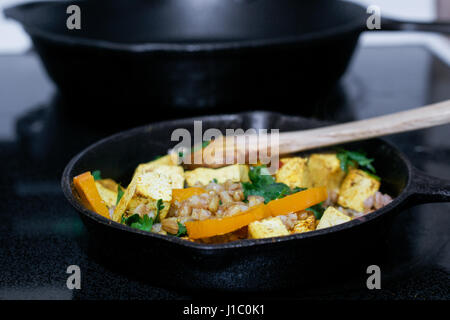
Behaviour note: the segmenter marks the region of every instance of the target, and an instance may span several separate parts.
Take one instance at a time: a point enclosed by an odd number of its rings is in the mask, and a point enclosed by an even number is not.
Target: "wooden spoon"
[[[247,143],[238,143],[236,136],[224,136],[213,141],[205,149],[197,148],[197,151],[191,154],[191,164],[183,163],[188,168],[204,167],[217,168],[235,163],[255,163],[255,159],[249,161],[253,154],[261,155],[263,152],[269,156],[277,156],[328,146],[398,133],[436,126],[450,123],[450,100],[442,102],[410,110],[377,117],[369,119],[350,122],[312,129],[279,133],[278,139],[275,135],[246,135]],[[270,144],[270,148],[264,149],[262,141]]]

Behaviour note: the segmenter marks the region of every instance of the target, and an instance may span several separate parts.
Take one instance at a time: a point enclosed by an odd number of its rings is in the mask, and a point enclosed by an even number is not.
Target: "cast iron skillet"
[[[395,213],[415,204],[450,200],[450,182],[429,176],[415,169],[400,151],[385,141],[376,139],[345,145],[349,148],[362,148],[375,158],[377,173],[382,179],[383,191],[395,197],[394,201],[382,209],[347,223],[317,231],[276,238],[248,240],[213,245],[193,243],[174,237],[144,232],[113,222],[83,207],[78,200],[72,184],[73,177],[87,170],[101,170],[103,176],[112,178],[124,184],[128,183],[136,166],[166,152],[169,147],[173,147],[178,142],[170,142],[171,132],[177,128],[185,128],[193,132],[193,118],[156,123],[122,132],[99,141],[76,155],[65,168],[62,178],[62,186],[65,196],[79,213],[89,232],[93,256],[112,268],[129,274],[141,280],[153,281],[165,286],[187,287],[200,289],[245,290],[255,291],[281,289],[293,287],[297,290],[328,281],[338,274],[342,278],[351,273],[364,277],[367,266],[378,261],[376,257],[383,251],[385,237]],[[230,115],[210,116],[194,119],[203,121],[203,129],[218,128],[225,132],[225,128],[278,128],[283,131],[305,129],[324,125],[313,120],[265,112],[255,112]]]
[[[307,101],[325,93],[334,85],[346,69],[361,32],[366,31],[367,9],[353,3],[334,0],[236,0],[214,1],[186,0],[101,0],[97,1],[66,1],[29,3],[6,9],[4,14],[21,22],[29,34],[50,76],[58,86],[63,96],[78,114],[84,108],[88,108],[91,116],[103,116],[106,108],[109,116],[124,119],[126,114],[110,111],[114,106],[141,107],[138,112],[154,116],[158,107],[164,106],[169,115],[170,108],[176,109],[178,117],[212,113],[220,107],[226,107],[231,112],[239,112],[243,106],[256,106],[260,109],[269,109],[274,105],[283,106],[287,109],[308,107]],[[406,23],[383,18],[381,30],[433,30],[439,32],[450,32],[449,23]],[[77,4],[81,9],[81,30],[69,30],[66,26],[68,4]]]

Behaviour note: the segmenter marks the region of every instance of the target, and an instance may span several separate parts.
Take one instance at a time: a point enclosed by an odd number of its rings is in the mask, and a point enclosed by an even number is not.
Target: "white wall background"
[[[28,37],[22,29],[20,24],[10,19],[7,20],[4,16],[3,9],[10,6],[15,4],[27,2],[27,0],[0,0],[0,54],[5,53],[20,53],[25,51],[31,46],[31,42]]]
[[[375,33],[364,33],[360,39],[360,44],[364,46],[393,46],[416,45],[425,45],[432,50],[445,62],[450,65],[450,42],[448,38],[440,34],[427,32],[377,32]],[[425,22],[429,22],[437,20],[437,6],[435,0],[346,0],[367,6],[372,5],[376,5],[380,7],[382,16],[391,17],[400,20],[405,20]]]
[[[436,17],[436,5],[435,0],[346,0],[352,2],[359,3],[366,6],[372,5],[376,5],[380,7],[382,16],[383,15],[395,17],[399,19],[409,20],[424,21],[433,21]]]
[[[423,21],[431,21],[436,17],[435,0],[348,0],[366,5],[378,5],[381,9],[382,15],[387,15],[404,19],[411,19]],[[0,0],[0,53],[20,53],[25,51],[30,48],[31,43],[28,37],[23,31],[20,25],[14,21],[6,19],[3,14],[3,8],[13,5],[17,3],[30,2],[30,0]],[[377,37],[383,41],[383,37]]]

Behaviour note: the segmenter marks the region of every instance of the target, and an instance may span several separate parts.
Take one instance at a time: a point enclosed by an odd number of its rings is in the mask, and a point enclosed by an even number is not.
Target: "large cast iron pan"
[[[312,232],[277,238],[249,240],[213,245],[193,243],[173,237],[143,232],[111,221],[83,207],[78,200],[72,185],[73,177],[85,171],[99,169],[104,177],[111,177],[124,184],[128,183],[136,165],[166,152],[169,147],[173,147],[178,142],[169,142],[173,129],[185,128],[193,132],[193,118],[157,123],[119,133],[95,143],[74,157],[65,169],[62,178],[62,186],[65,196],[79,213],[89,232],[92,257],[121,272],[125,272],[141,280],[148,280],[165,286],[184,287],[201,289],[246,290],[256,291],[291,288],[298,290],[348,276],[362,276],[361,284],[365,284],[365,272],[368,265],[380,263],[384,247],[385,236],[390,227],[392,218],[401,210],[416,204],[450,200],[450,182],[429,176],[415,169],[400,151],[385,141],[377,139],[351,144],[348,148],[362,148],[375,158],[375,166],[382,179],[383,191],[395,196],[394,201],[380,210],[344,224]],[[305,129],[323,125],[316,121],[273,113],[256,112],[231,115],[211,116],[194,119],[203,121],[203,129],[218,128],[225,132],[225,128],[278,128],[283,131]]]
[[[92,118],[97,115],[104,117],[106,108],[108,116],[126,117],[129,113],[119,113],[115,107],[138,107],[144,123],[155,119],[155,112],[163,106],[166,114],[171,114],[170,108],[174,108],[173,117],[191,116],[195,113],[211,113],[211,107],[226,107],[227,112],[238,112],[243,106],[248,110],[253,106],[259,109],[284,108],[306,108],[310,99],[324,94],[334,85],[346,69],[356,45],[360,33],[366,30],[367,9],[352,3],[334,0],[299,1],[295,0],[237,0],[215,1],[185,0],[116,0],[112,1],[64,1],[29,3],[4,10],[6,16],[19,20],[29,34],[48,72],[70,105],[75,106],[77,112],[87,108]],[[449,24],[403,23],[386,19],[382,21],[382,30],[418,29],[450,32]],[[77,4],[81,9],[81,30],[68,30],[66,26],[68,4]]]

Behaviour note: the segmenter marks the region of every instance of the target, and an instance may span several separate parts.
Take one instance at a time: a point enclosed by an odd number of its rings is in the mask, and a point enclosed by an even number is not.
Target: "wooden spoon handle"
[[[396,133],[409,131],[441,125],[450,123],[450,100],[410,110],[363,120],[334,125],[320,128],[298,131],[279,133],[279,154],[286,154],[315,148],[329,146],[354,141],[383,136]]]
[[[200,148],[191,155],[191,163],[185,163],[186,168],[193,168],[201,166],[216,168],[229,164],[241,162],[249,163],[250,156],[264,154],[270,144],[271,155],[277,154],[275,150],[278,144],[278,155],[286,154],[360,140],[436,126],[450,123],[450,100],[415,109],[368,119],[313,129],[280,133],[276,139],[272,139],[271,135],[264,136],[252,135],[245,136],[249,139],[247,143],[239,144],[235,136],[228,136],[217,139],[204,149]],[[266,139],[267,144],[259,144]],[[213,157],[218,154],[218,161]]]

